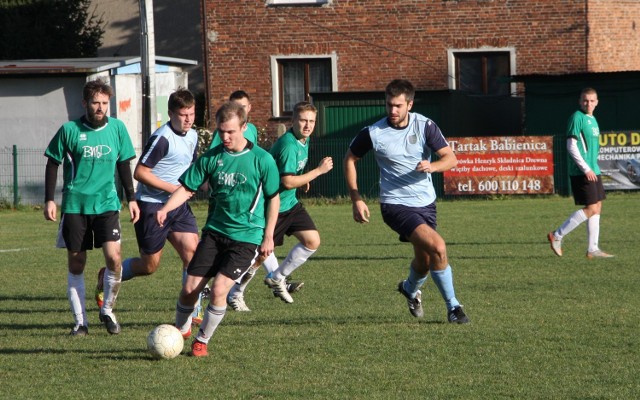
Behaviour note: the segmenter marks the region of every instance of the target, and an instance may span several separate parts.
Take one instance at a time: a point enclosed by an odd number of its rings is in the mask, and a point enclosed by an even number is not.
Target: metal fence
[[[13,148],[0,148],[0,206],[37,205],[44,204],[44,175],[47,159],[44,155],[44,148],[19,148],[13,145]],[[342,160],[349,143],[350,139],[319,139],[312,141],[309,159],[308,168],[315,168],[323,157],[330,156],[334,158],[334,169],[329,173],[320,177],[312,182],[309,193],[300,193],[300,197],[324,197],[333,198],[346,195],[346,188],[343,177]],[[359,164],[359,178],[361,182],[362,194],[369,197],[378,197],[378,174],[373,157],[368,155]],[[59,204],[62,198],[62,168],[59,168],[55,197],[55,201]],[[204,200],[208,197],[206,191],[200,190],[197,194],[197,200]]]
[[[0,207],[23,205],[33,205],[44,204],[44,175],[46,160],[44,149],[14,148],[0,148]],[[323,157],[330,156],[334,159],[334,167],[332,171],[312,181],[308,192],[299,191],[299,198],[329,198],[348,197],[344,177],[342,160],[352,138],[319,136],[312,139],[309,155],[308,169],[315,168]],[[360,192],[364,197],[377,198],[379,189],[379,172],[374,158],[371,152],[358,162],[358,181]],[[555,192],[564,195],[570,195],[566,166],[567,155],[564,146],[565,136],[555,136],[554,141]],[[444,193],[443,174],[433,174],[436,193],[440,198],[448,198]],[[56,203],[61,203],[62,175],[62,168],[59,168],[55,198]],[[206,200],[208,195],[206,190],[199,190],[196,196],[196,200]]]

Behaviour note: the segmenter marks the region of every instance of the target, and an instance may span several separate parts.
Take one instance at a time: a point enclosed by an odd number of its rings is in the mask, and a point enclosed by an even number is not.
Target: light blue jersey
[[[448,146],[448,143],[437,125],[431,119],[416,113],[409,113],[409,124],[403,128],[396,128],[389,125],[386,117],[372,125],[363,129],[351,143],[350,148],[353,154],[358,157],[362,157],[372,148],[380,171],[380,202],[388,204],[400,204],[412,207],[423,207],[435,202],[436,194],[433,185],[431,174],[416,171],[417,164],[423,160],[431,160],[432,153]]]
[[[152,173],[161,180],[176,185],[180,184],[178,179],[197,158],[197,151],[198,137],[195,130],[191,129],[185,133],[178,133],[171,128],[170,121],[155,131],[148,141],[138,163],[152,169]],[[170,193],[139,183],[136,192],[137,200],[154,203],[166,203],[170,197]]]

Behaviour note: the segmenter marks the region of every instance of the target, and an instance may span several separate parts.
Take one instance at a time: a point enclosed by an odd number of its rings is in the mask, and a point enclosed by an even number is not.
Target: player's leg
[[[408,308],[412,316],[419,318],[423,317],[423,312],[420,289],[427,279],[429,260],[425,260],[418,262],[420,260],[413,259],[409,267],[409,274],[407,279],[398,282],[397,290],[406,298]],[[424,218],[420,213],[418,209],[401,205],[387,204],[381,204],[381,212],[384,222],[393,230],[399,234],[400,241],[405,242],[409,241],[408,237],[412,234],[417,227],[425,223]],[[422,255],[428,258],[428,253]]]
[[[320,237],[317,230],[306,230],[302,231],[296,231],[293,234],[299,241],[290,251],[277,270],[272,273],[272,278],[276,280],[282,279],[290,275],[305,262],[316,252],[320,245]]]
[[[121,248],[119,242],[114,242],[110,241],[102,244],[106,267],[103,280],[104,296],[104,301],[99,315],[100,321],[104,323],[107,330],[110,334],[119,334],[121,330],[120,325],[117,320],[113,311],[121,285],[122,279],[121,255],[120,254]]]
[[[93,248],[93,236],[89,228],[89,221],[85,216],[78,214],[64,214],[61,219],[59,230],[59,240],[60,244],[67,248],[68,275],[67,280],[68,284],[67,293],[75,324],[70,333],[73,336],[85,336],[88,332],[88,320],[86,314],[86,308],[85,297],[86,293],[84,273],[87,257],[86,250]]]
[[[182,286],[176,305],[176,311],[175,326],[179,329],[185,338],[189,337],[191,333],[192,315],[200,293],[214,274],[213,267],[219,252],[218,246],[214,235],[208,231],[204,231],[201,239],[197,246],[196,250],[187,268],[187,274]]]
[[[283,262],[269,275],[265,279],[265,283],[273,290],[275,295],[288,303],[294,302],[288,291],[287,278],[298,268],[317,250],[320,245],[320,237],[316,227],[310,216],[302,204],[298,203],[295,207],[288,212],[280,214],[274,235],[274,241],[277,246],[281,246],[284,241],[284,234],[293,235],[300,241],[291,250]],[[303,284],[298,282],[292,292],[298,290]]]
[[[191,332],[192,316],[199,294],[206,285],[209,280],[209,277],[188,274],[185,280],[178,299],[176,307],[176,312],[175,325],[181,332],[184,338],[190,337]]]
[[[234,311],[245,312],[251,311],[249,307],[246,304],[244,297],[244,291],[253,278],[254,278],[257,271],[266,259],[262,256],[257,256],[256,259],[247,271],[242,277],[239,282],[236,282],[230,290],[227,299],[227,303]]]
[[[93,221],[93,227],[95,247],[99,248],[102,247],[106,267],[103,280],[104,296],[104,302],[100,311],[99,317],[110,334],[119,334],[121,329],[113,312],[121,284],[122,268],[120,237],[121,227],[120,228],[119,212],[108,212],[95,217]]]
[[[562,256],[562,243],[563,237],[567,235],[587,220],[591,216],[587,214],[589,208],[585,207],[574,212],[561,224],[559,228],[551,232],[547,236],[547,238],[550,243],[552,251],[558,256]],[[588,197],[590,183],[585,176],[571,176],[570,181],[575,205],[585,205],[589,204]]]
[[[602,207],[602,202],[606,197],[601,176],[599,176],[595,182],[589,181],[586,185],[584,199],[585,208],[584,209],[587,216],[587,236],[588,246],[586,255],[588,259],[599,258],[611,258],[613,255],[606,253],[599,248],[600,218]]]
[[[88,322],[86,314],[85,296],[86,294],[84,272],[87,256],[85,251],[78,252],[68,251],[67,256],[68,261],[67,294],[69,301],[75,324],[71,331],[71,336],[85,336],[88,332]]]
[[[199,239],[194,217],[193,222],[190,226],[191,232],[174,223],[174,228],[181,230],[179,231],[169,233],[168,239],[178,254],[182,262],[182,282],[185,283],[187,276],[187,269],[189,264],[195,253]],[[192,322],[198,324],[202,323],[203,313],[203,309],[201,304],[207,296],[208,290],[207,286],[205,286],[198,296],[192,315]]]
[[[163,203],[153,203],[142,201],[138,201],[138,205],[140,209],[140,218],[134,225],[140,256],[125,259],[122,263],[122,280],[125,281],[132,279],[137,276],[143,276],[150,275],[156,272],[159,267],[164,246],[168,236],[171,231],[174,218],[173,212],[167,216],[167,220],[163,226],[159,226],[155,219],[156,211],[162,207]]]
[[[414,252],[415,258],[412,264],[418,267],[416,272],[422,272],[426,266],[429,270],[432,278],[442,297],[445,302],[447,309],[449,322],[456,323],[468,323],[469,321],[456,297],[454,287],[452,269],[448,261],[445,241],[435,230],[426,224],[422,224],[416,228],[409,238],[414,248]]]
[[[238,242],[225,238],[218,237],[217,240],[219,252],[217,257],[214,259],[213,270],[216,274],[211,287],[211,298],[197,336],[193,342],[191,354],[194,356],[207,356],[207,344],[224,317],[227,306],[227,297],[229,292],[232,287],[245,273],[254,262],[257,248],[257,246],[242,242]]]

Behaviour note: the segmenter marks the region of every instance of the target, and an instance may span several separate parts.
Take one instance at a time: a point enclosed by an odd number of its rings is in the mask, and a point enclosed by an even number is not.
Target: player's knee
[[[150,275],[156,272],[159,267],[159,264],[155,263],[145,263],[140,270],[140,275]]]
[[[432,249],[431,257],[434,265],[440,266],[442,265],[446,265],[447,261],[447,252],[445,243],[442,241],[441,243],[437,243]]]
[[[321,242],[320,237],[319,235],[312,235],[308,237],[305,237],[303,241],[301,241],[301,244],[310,250],[317,250],[320,246]]]

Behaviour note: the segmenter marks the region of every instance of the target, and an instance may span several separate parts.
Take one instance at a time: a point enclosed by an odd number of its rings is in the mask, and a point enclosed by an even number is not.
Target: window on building
[[[290,116],[294,105],[301,101],[309,101],[311,92],[328,92],[337,90],[335,79],[336,72],[335,61],[335,56],[315,56],[311,57],[298,57],[294,58],[278,57],[272,58],[272,67],[274,111],[274,116]]]
[[[512,73],[512,52],[508,51],[453,51],[451,55],[453,60],[450,59],[450,74],[453,73],[450,77],[450,83],[453,77],[454,89],[474,94],[487,95],[509,95],[511,92],[511,85],[509,78]]]
[[[267,0],[267,4],[270,5],[293,5],[310,4],[312,5],[317,4],[319,5],[329,3],[329,0]]]

